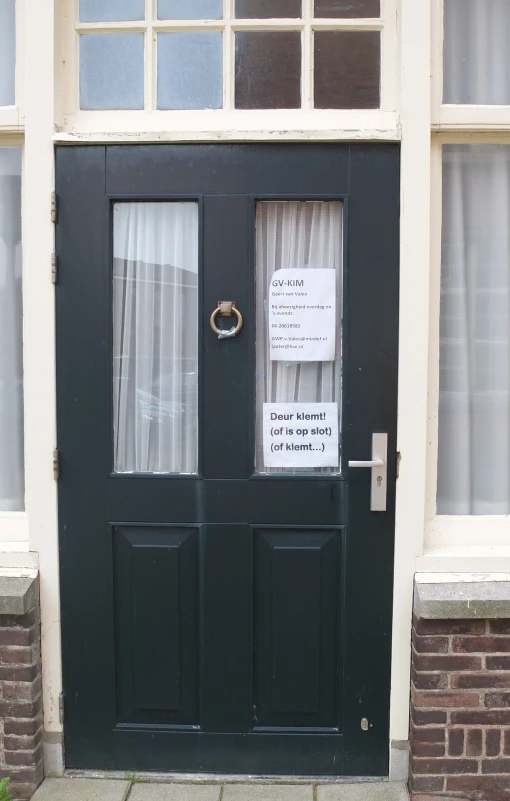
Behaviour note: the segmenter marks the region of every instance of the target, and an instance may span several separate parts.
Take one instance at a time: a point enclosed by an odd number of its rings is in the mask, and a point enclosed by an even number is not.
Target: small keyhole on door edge
[[[362,718],[361,721],[361,729],[364,731],[368,731],[369,727],[369,722],[367,718]]]
[[[377,479],[376,478],[378,488],[381,488],[382,482],[382,477],[380,476],[378,476]]]

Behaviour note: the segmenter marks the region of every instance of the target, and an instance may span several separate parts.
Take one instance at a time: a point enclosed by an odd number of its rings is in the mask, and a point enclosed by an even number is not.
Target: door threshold
[[[281,784],[291,785],[312,784],[322,784],[389,783],[389,777],[317,776],[254,775],[248,774],[187,773],[171,773],[135,771],[103,771],[67,769],[64,773],[64,778],[115,779],[128,779],[142,782],[184,784]]]

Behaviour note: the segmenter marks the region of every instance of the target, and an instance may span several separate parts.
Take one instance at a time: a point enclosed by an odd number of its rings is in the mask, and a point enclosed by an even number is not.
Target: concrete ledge
[[[427,619],[494,619],[503,618],[510,619],[510,574],[499,574],[491,576],[490,574],[445,574],[441,576],[437,574],[416,574],[414,589],[414,611],[417,617]]]
[[[19,616],[24,615],[37,605],[39,598],[39,582],[38,578],[31,577],[5,576],[0,575],[0,615]]]

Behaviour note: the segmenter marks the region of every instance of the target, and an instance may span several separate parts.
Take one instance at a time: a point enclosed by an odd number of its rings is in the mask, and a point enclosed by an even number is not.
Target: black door
[[[392,145],[275,145],[67,146],[57,150],[58,228],[57,345],[59,484],[66,766],[76,768],[307,775],[384,775],[388,773],[390,673],[397,391],[399,148]],[[373,433],[388,434],[387,511],[371,511],[372,469],[349,469],[348,460],[371,460]],[[374,478],[380,508],[382,475]]]

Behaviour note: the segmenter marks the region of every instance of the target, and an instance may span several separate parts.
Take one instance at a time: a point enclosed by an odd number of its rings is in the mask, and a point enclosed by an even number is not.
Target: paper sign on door
[[[269,313],[268,318],[270,346],[270,359],[278,361],[333,361],[335,357],[336,327],[336,271],[332,269],[296,269],[277,270],[272,277],[269,290]]]
[[[265,467],[305,468],[324,467],[336,468],[339,464],[338,403],[264,403],[263,408],[263,446]]]

